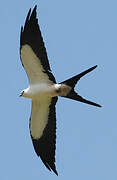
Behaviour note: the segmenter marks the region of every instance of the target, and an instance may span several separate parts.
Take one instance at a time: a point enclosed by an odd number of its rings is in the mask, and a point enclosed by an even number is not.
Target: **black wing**
[[[45,128],[44,128],[42,136],[38,139],[33,137],[31,133],[31,136],[32,140],[36,154],[39,156],[44,164],[50,171],[53,170],[56,175],[58,175],[55,164],[55,158],[56,142],[56,111],[55,106],[58,99],[57,97],[53,97],[51,100],[50,107],[49,105],[48,121]],[[31,126],[31,120],[30,122],[30,128]],[[31,128],[30,129],[31,131]]]
[[[29,80],[31,84],[38,83],[41,81],[44,81],[49,82],[49,80],[55,83],[56,82],[54,77],[51,71],[47,55],[45,46],[42,38],[40,29],[38,24],[38,20],[36,16],[36,10],[37,6],[35,6],[31,14],[31,8],[29,11],[25,22],[24,29],[23,27],[21,28],[20,43],[20,55],[22,63],[27,73]]]
[[[25,22],[24,29],[23,27],[21,28],[20,45],[20,49],[21,49],[23,45],[27,44],[32,48],[34,52],[41,62],[42,65],[46,72],[47,71],[51,71],[50,66],[49,64],[47,55],[45,46],[44,45],[43,39],[41,33],[40,28],[38,24],[38,20],[36,16],[37,16],[36,13],[37,6],[35,6],[32,12],[32,15],[31,12],[31,8],[29,11]]]

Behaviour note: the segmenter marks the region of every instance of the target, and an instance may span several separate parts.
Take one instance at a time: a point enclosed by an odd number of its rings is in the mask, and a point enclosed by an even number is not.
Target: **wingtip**
[[[102,106],[98,104],[98,107],[102,107]]]
[[[35,5],[32,11],[30,18],[30,20],[34,18],[36,18],[37,12],[36,13],[37,5]]]
[[[28,12],[27,19],[28,20],[30,16],[31,12],[31,7]]]
[[[35,11],[37,9],[37,5],[35,5],[34,7]]]
[[[32,14],[35,13],[36,13],[37,7],[37,5],[35,5],[33,9]]]
[[[49,171],[53,171],[58,177],[58,171],[57,173],[56,167],[54,163],[52,164],[47,164],[49,163],[45,161],[41,155],[40,157],[41,159],[44,164]]]
[[[29,20],[31,12],[31,8],[30,8],[27,15],[24,28],[24,30],[26,25]]]
[[[57,173],[56,166],[55,168],[51,168],[51,169],[58,177],[58,171]]]
[[[58,172],[56,171],[53,172],[58,176]]]
[[[95,67],[96,69],[98,65],[96,65],[90,68],[91,70],[91,71],[95,69]]]
[[[94,103],[90,105],[92,105],[98,107],[102,107],[100,104]]]
[[[93,66],[96,68],[97,68],[98,65]]]

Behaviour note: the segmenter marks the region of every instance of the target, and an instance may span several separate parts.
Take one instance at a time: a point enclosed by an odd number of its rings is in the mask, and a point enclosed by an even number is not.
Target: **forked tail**
[[[60,83],[61,84],[65,84],[71,87],[72,88],[71,91],[66,95],[68,96],[61,96],[64,97],[69,98],[74,100],[82,102],[88,104],[99,107],[100,107],[102,106],[98,104],[91,101],[85,99],[81,96],[77,94],[74,90],[74,88],[76,84],[80,79],[82,77],[86,74],[90,72],[96,68],[97,66],[97,65],[93,67],[92,67],[85,71],[67,80]]]

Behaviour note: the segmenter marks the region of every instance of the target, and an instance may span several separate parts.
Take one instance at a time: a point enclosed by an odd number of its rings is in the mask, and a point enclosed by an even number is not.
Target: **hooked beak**
[[[19,96],[20,97],[22,97],[24,92],[23,90]]]

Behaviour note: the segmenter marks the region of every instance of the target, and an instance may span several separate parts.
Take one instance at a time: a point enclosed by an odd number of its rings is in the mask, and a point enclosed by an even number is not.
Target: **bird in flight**
[[[75,92],[74,88],[76,84],[80,79],[82,77],[96,68],[97,66],[92,67],[85,71],[67,80],[57,84],[55,78],[52,74],[47,55],[43,40],[37,18],[36,12],[37,6],[35,6],[31,14],[31,9],[30,9],[27,16],[24,27],[21,27],[20,42],[20,56],[22,64],[28,76],[29,80],[29,87],[21,92],[21,96],[32,99],[32,110],[30,120],[30,133],[33,145],[36,153],[41,159],[45,166],[51,171],[51,170],[57,175],[58,175],[55,164],[56,137],[56,109],[55,107],[59,96],[72,99],[78,101],[95,106],[102,107],[98,104],[85,99],[81,96]]]

